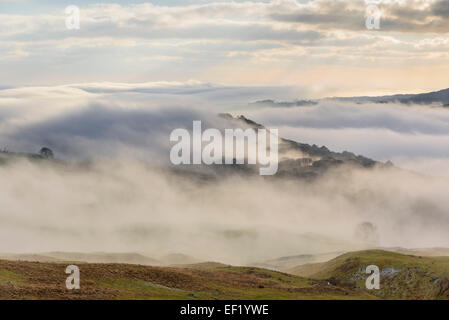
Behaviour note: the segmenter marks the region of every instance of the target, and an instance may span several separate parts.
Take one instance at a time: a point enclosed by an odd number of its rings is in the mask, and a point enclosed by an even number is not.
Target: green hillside
[[[65,283],[66,278],[65,269],[69,262],[36,262],[0,260],[0,299],[235,299],[402,299],[449,299],[449,257],[427,257],[407,255],[383,250],[369,250],[344,254],[327,262],[303,265],[290,269],[289,273],[285,273],[252,267],[239,267],[210,262],[168,267],[160,267],[113,263],[77,263],[81,273],[81,290],[66,290]],[[366,290],[365,283],[368,276],[365,272],[367,265],[377,265],[381,272],[380,290]]]
[[[182,267],[152,267],[139,265],[121,264],[92,264],[80,263],[81,285],[81,290],[67,290],[65,286],[66,277],[65,270],[67,264],[0,260],[0,299],[369,299],[374,298],[366,293],[348,288],[330,285],[326,281],[312,280],[292,275],[262,269],[247,267],[235,267],[213,263],[207,263]]]
[[[296,275],[329,281],[333,285],[359,290],[363,290],[384,299],[449,299],[449,257],[426,257],[402,254],[380,250],[368,250],[348,253],[324,263],[310,264],[303,265],[290,269],[289,272]],[[367,265],[377,265],[381,272],[379,290],[366,290],[365,281],[368,276],[365,272]]]

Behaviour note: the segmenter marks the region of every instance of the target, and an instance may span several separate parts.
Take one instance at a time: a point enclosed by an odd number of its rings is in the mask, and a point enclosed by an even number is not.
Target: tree
[[[363,222],[359,224],[358,224],[355,230],[354,237],[357,241],[362,243],[366,245],[370,245],[374,246],[379,244],[379,235],[377,227],[372,223],[370,222]]]
[[[54,158],[54,154],[52,150],[46,147],[42,147],[39,153],[43,158],[51,159]]]

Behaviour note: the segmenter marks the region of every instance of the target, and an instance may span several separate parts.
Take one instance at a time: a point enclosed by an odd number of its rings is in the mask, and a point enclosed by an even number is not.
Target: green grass
[[[46,263],[0,260],[0,298],[5,299],[163,299],[189,300],[210,299],[250,300],[265,299],[271,300],[280,299],[302,300],[311,299],[449,299],[449,258],[441,257],[420,257],[379,250],[369,250],[348,253],[324,263],[306,265],[291,269],[296,275],[253,267],[239,267],[213,263],[205,263],[174,267],[154,267],[126,264],[110,264],[78,263],[81,273],[81,290],[68,291],[65,287],[65,263]],[[370,264],[377,265],[383,272],[387,268],[394,268],[397,273],[381,275],[381,290],[366,290],[365,281],[368,276],[363,270]],[[308,272],[308,277],[301,276],[301,272]]]
[[[151,267],[139,265],[119,264],[100,264],[82,263],[78,264],[81,274],[81,290],[70,291],[65,288],[66,275],[64,271],[66,264],[62,263],[45,263],[17,261],[0,261],[0,278],[6,281],[0,284],[0,299],[7,299],[169,299],[185,300],[214,299],[229,299],[233,300],[250,299],[292,299],[296,300],[305,299],[366,299],[373,298],[369,294],[359,291],[327,285],[325,282],[312,280],[297,276],[274,271],[257,268],[228,266],[214,263],[208,263],[183,267]],[[7,281],[14,281],[14,285],[7,285]]]
[[[136,280],[130,280],[121,279],[117,280],[109,280],[101,282],[100,285],[109,288],[118,290],[121,294],[116,298],[121,299],[136,299],[140,300],[147,299],[155,300],[166,299],[174,300],[203,299],[212,299],[211,295],[203,294],[202,292],[190,291],[174,288],[167,287],[154,283]]]
[[[24,277],[17,273],[5,270],[0,269],[0,285],[5,284],[11,283],[14,284],[21,284],[25,283],[24,278]]]
[[[393,299],[444,299],[449,298],[449,257],[424,257],[400,254],[398,253],[380,250],[368,250],[348,253],[340,256],[325,263],[305,265],[294,268],[290,272],[299,275],[305,275],[317,279],[330,279],[339,285],[350,287],[359,290],[363,290],[380,298]],[[365,283],[366,279],[369,275],[365,273],[366,267],[370,265],[377,265],[381,271],[380,284],[380,290],[367,290]],[[394,273],[384,271],[393,269]]]

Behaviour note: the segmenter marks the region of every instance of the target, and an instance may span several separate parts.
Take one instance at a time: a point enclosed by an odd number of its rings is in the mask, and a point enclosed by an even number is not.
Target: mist
[[[0,230],[0,251],[21,253],[54,251],[79,252],[139,252],[152,255],[183,253],[200,259],[242,264],[283,256],[306,253],[322,253],[376,246],[428,247],[449,245],[447,231],[449,220],[446,209],[449,205],[445,190],[449,187],[449,180],[418,175],[393,168],[365,170],[344,167],[331,172],[312,182],[292,181],[230,175],[204,182],[169,170],[126,159],[112,161],[100,160],[84,165],[50,164],[34,163],[24,160],[0,167],[1,191]],[[353,237],[357,227],[362,222],[371,222],[379,231],[379,244],[366,244]]]
[[[139,252],[151,256],[173,253],[182,253],[203,260],[210,260],[234,264],[249,264],[288,255],[323,253],[367,248],[400,246],[409,248],[449,246],[449,201],[447,194],[449,179],[443,175],[447,164],[448,131],[446,110],[438,107],[338,103],[326,101],[310,107],[249,109],[244,107],[245,96],[234,104],[219,99],[216,92],[205,99],[203,93],[168,92],[161,99],[160,92],[112,92],[98,89],[83,90],[75,86],[54,88],[25,88],[0,91],[0,146],[14,152],[35,152],[45,145],[55,152],[57,161],[39,162],[18,158],[0,166],[0,253],[36,253],[52,251],[77,252]],[[345,166],[331,170],[311,181],[225,173],[201,180],[201,174],[210,172],[204,167],[194,168],[198,174],[187,173],[169,164],[169,133],[176,128],[191,128],[192,120],[202,120],[204,127],[224,128],[230,124],[216,115],[220,112],[237,112],[262,124],[280,129],[280,136],[306,143],[324,145],[335,151],[348,150],[381,160],[393,160],[397,167],[364,169]],[[369,223],[378,231],[374,242],[356,236],[362,223]],[[282,155],[297,159],[301,154]]]

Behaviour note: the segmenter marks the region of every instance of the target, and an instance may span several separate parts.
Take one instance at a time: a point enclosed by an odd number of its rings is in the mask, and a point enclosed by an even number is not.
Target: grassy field
[[[313,280],[297,276],[262,269],[247,267],[234,267],[213,263],[209,263],[179,267],[154,267],[125,264],[93,264],[79,263],[81,278],[81,290],[67,290],[65,286],[66,275],[65,270],[67,264],[0,260],[0,299],[7,299],[369,299],[373,297],[362,291],[331,285],[325,281]]]
[[[112,263],[77,263],[81,273],[81,290],[68,290],[65,286],[66,275],[65,268],[70,263],[54,262],[35,262],[0,260],[0,299],[183,299],[187,300],[204,299],[449,299],[449,257],[427,257],[408,255],[380,250],[369,250],[344,254],[327,262],[297,266],[285,273],[258,268],[229,266],[217,263],[204,263],[172,267],[156,267],[139,265]],[[367,266],[372,264],[378,266],[381,271],[381,285],[379,290],[366,290],[365,281],[368,276],[364,271]]]

